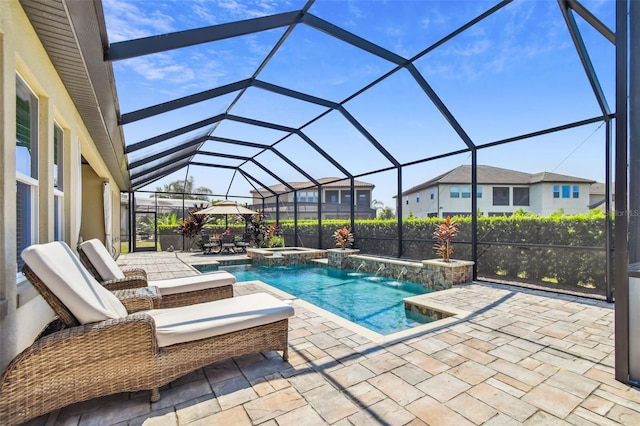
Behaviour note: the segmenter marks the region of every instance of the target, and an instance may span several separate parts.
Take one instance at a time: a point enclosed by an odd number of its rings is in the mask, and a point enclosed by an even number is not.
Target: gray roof
[[[324,177],[316,180],[325,188],[342,188],[350,186],[350,179],[342,179],[338,177]],[[300,189],[312,189],[314,186],[313,182],[309,181],[305,181],[303,182],[286,182],[291,186],[297,190]],[[284,184],[278,184],[267,187],[276,193],[280,193],[291,192]],[[373,189],[376,185],[354,179],[354,187],[361,188]],[[265,188],[259,188],[258,191],[253,190],[249,191],[253,194],[259,192],[263,193],[268,192]]]
[[[565,182],[570,183],[587,183],[591,184],[596,181],[549,172],[542,172],[533,174],[507,169],[484,165],[477,165],[477,178],[478,184],[516,185],[527,185],[545,182],[551,183],[556,182],[561,183]],[[461,165],[428,181],[413,187],[403,192],[402,195],[412,194],[421,190],[443,184],[470,184],[471,180],[471,165]]]

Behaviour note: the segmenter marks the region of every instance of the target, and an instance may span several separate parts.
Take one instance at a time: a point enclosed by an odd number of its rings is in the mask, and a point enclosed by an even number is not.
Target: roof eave
[[[127,167],[122,130],[118,125],[119,109],[112,66],[103,60],[105,47],[108,43],[101,0],[85,2],[62,0],[21,0],[21,4],[41,41],[78,111],[106,166],[119,188],[125,190],[132,188]],[[68,68],[69,58],[82,66]],[[43,15],[55,20],[55,25],[51,25],[50,19],[42,19]],[[52,8],[56,13],[52,14]]]

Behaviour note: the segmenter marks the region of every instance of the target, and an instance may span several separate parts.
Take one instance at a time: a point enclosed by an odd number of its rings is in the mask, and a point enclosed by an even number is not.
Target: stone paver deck
[[[161,389],[161,400],[150,404],[147,392],[113,395],[76,404],[30,422],[34,425],[297,425],[518,425],[545,425],[564,424],[589,425],[640,424],[640,392],[613,379],[613,305],[600,301],[484,283],[472,283],[432,296],[437,303],[470,312],[468,316],[408,338],[389,339],[383,343],[376,342],[295,300],[296,315],[290,321],[290,359],[285,363],[276,352],[247,355],[216,363],[173,382]],[[185,253],[138,253],[119,256],[118,262],[125,267],[143,266],[153,279],[196,274],[189,264],[210,262],[220,257]],[[260,283],[250,282],[236,284],[236,295],[266,290]]]

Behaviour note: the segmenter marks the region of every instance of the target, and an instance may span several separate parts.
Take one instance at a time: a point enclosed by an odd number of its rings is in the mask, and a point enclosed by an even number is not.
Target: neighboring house
[[[509,215],[520,209],[539,215],[546,216],[562,209],[565,214],[588,213],[590,186],[595,182],[591,180],[548,172],[544,172],[533,174],[478,164],[477,169],[477,207],[481,215],[489,216],[500,215]],[[471,214],[471,165],[462,165],[402,193],[402,215],[404,219],[412,214],[416,217],[441,217]]]
[[[605,203],[606,198],[605,195],[605,183],[596,182],[590,186],[589,203],[589,209],[599,209],[604,213],[606,208]],[[614,189],[615,185],[613,182],[611,185],[611,204],[610,206],[611,210],[614,210]]]
[[[251,191],[253,205],[249,207],[255,210],[261,210],[272,218],[276,218],[276,205],[279,205],[280,219],[294,219],[294,197],[297,197],[298,205],[298,219],[316,219],[318,215],[318,202],[320,197],[321,203],[322,219],[350,219],[351,205],[354,205],[355,219],[372,219],[376,217],[376,210],[371,208],[373,184],[354,179],[354,190],[355,200],[351,200],[351,188],[349,179],[342,179],[335,177],[325,177],[317,180],[320,184],[321,194],[311,181],[286,183],[296,190],[295,194],[283,184],[269,186],[270,190],[277,194],[281,194],[277,203],[275,196],[265,188]]]

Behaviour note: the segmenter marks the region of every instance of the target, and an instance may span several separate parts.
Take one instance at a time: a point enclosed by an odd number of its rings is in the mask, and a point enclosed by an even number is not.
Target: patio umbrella
[[[240,215],[244,217],[246,222],[247,217],[253,215],[258,214],[258,212],[247,208],[234,202],[229,200],[224,200],[226,201],[221,201],[211,206],[199,211],[194,214],[225,215],[225,229],[227,226],[227,215]]]

